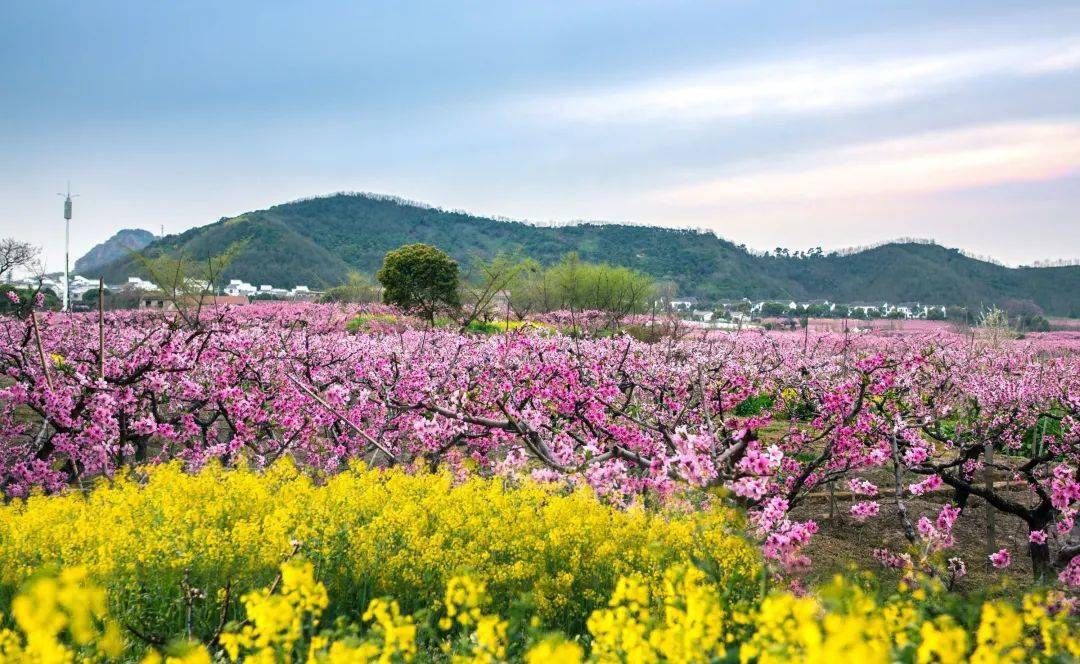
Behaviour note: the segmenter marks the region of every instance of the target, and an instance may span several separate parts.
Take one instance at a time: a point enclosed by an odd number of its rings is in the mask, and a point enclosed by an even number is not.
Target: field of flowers
[[[287,305],[208,309],[195,319],[141,312],[69,315],[35,311],[0,319],[0,493],[0,655],[17,661],[256,659],[260,661],[807,661],[859,657],[874,661],[1071,661],[1080,656],[1075,593],[1080,586],[1080,356],[1071,338],[985,339],[976,334],[698,333],[647,319],[624,321],[626,334],[601,316],[557,313],[536,321],[465,331],[433,329],[387,308]],[[809,546],[819,526],[806,506],[838,492],[850,497],[842,518],[879,533],[900,533],[899,547],[869,535],[864,544],[890,575],[869,568],[817,586],[808,584]],[[1008,547],[990,527],[983,550],[960,549],[954,531],[975,511],[1023,524],[1025,545]],[[965,588],[968,566],[995,571],[1005,583]],[[1008,575],[1019,558],[1031,574]]]

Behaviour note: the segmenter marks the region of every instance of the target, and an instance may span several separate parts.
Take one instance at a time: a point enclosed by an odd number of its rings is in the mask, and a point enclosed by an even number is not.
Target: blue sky
[[[493,2],[489,3],[71,2],[4,0],[0,13],[0,236],[18,236],[43,246],[51,269],[63,264],[59,192],[69,178],[78,193],[71,251],[76,256],[121,227],[173,232],[291,199],[343,190],[376,191],[483,214],[541,221],[606,220],[706,228],[755,248],[843,247],[903,236],[929,237],[1014,264],[1080,255],[1080,9],[1076,2],[767,2]]]

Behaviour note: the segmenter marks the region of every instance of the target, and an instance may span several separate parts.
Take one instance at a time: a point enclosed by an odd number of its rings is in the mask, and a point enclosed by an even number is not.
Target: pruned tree
[[[17,268],[31,269],[35,266],[39,253],[39,248],[27,242],[20,241],[13,238],[2,238],[0,242],[0,276],[4,275]]]
[[[230,245],[224,252],[196,260],[182,250],[176,254],[161,254],[149,257],[137,252],[132,252],[150,280],[161,292],[164,299],[172,302],[180,319],[190,327],[198,327],[203,306],[217,291],[217,284],[226,268],[244,248],[246,240]]]
[[[532,262],[509,254],[499,254],[488,262],[479,257],[475,258],[469,270],[461,281],[461,298],[462,306],[460,320],[462,330],[474,321],[490,316],[492,302],[501,293],[507,292],[526,272]]]

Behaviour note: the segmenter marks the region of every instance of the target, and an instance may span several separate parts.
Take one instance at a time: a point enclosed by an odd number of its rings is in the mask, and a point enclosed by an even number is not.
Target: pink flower
[[[940,511],[936,521],[937,528],[942,532],[947,534],[951,534],[952,528],[960,514],[961,509],[951,504],[945,504]]]
[[[1063,585],[1071,587],[1080,587],[1080,556],[1073,557],[1064,570],[1059,574],[1058,579]]]
[[[958,557],[952,557],[947,562],[947,568],[951,575],[956,579],[966,576],[966,565],[962,558]]]
[[[1047,533],[1043,530],[1036,530],[1029,533],[1029,542],[1037,544],[1044,544],[1047,540]]]
[[[859,478],[854,478],[849,481],[849,488],[854,494],[869,496],[878,496],[878,487],[865,479]]]
[[[904,454],[904,459],[905,463],[911,466],[915,466],[920,464],[929,458],[929,453],[925,447],[926,446],[910,447]]]
[[[862,521],[878,514],[880,507],[879,503],[872,501],[862,501],[851,506],[850,511],[853,517],[860,521]]]
[[[896,554],[884,548],[877,548],[872,551],[872,555],[885,567],[893,569],[908,569],[911,565],[911,559],[910,554]]]
[[[5,291],[5,295],[9,301],[16,305],[20,304],[21,300],[18,294],[13,290]]]
[[[1003,569],[1008,567],[1011,563],[1011,556],[1007,549],[1003,548],[997,552],[989,555],[990,562],[996,569]]]
[[[909,486],[909,491],[914,495],[922,495],[928,492],[933,491],[940,487],[943,483],[939,475],[931,475],[922,481]]]

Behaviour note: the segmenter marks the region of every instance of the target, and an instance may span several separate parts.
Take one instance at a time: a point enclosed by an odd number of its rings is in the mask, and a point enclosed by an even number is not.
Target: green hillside
[[[219,252],[237,240],[249,241],[223,277],[287,287],[304,284],[316,289],[339,283],[350,268],[373,274],[386,252],[408,242],[429,242],[463,262],[476,254],[489,256],[499,251],[519,251],[544,263],[552,263],[574,250],[585,260],[618,263],[676,283],[680,294],[710,300],[725,298],[826,298],[840,302],[886,300],[892,302],[915,300],[935,303],[978,306],[1013,298],[1032,299],[1052,315],[1080,316],[1080,267],[1014,269],[975,259],[937,245],[911,243],[889,244],[850,255],[759,256],[712,234],[689,230],[616,224],[581,224],[558,227],[545,227],[442,210],[392,198],[362,194],[340,194],[283,204],[227,219],[159,240],[146,249],[149,254],[183,248],[196,257]],[[103,268],[106,281],[119,281],[140,271],[127,256]]]

